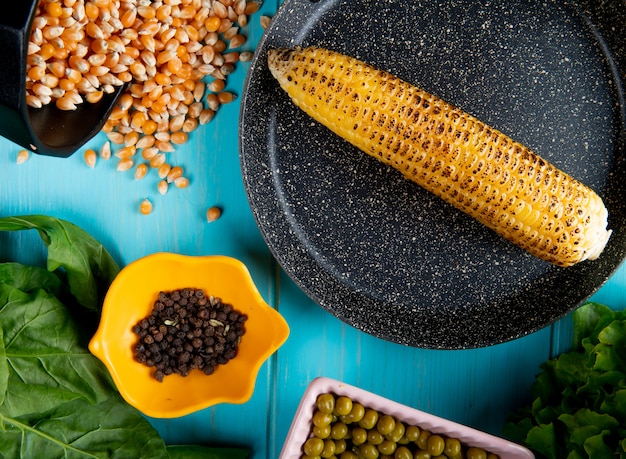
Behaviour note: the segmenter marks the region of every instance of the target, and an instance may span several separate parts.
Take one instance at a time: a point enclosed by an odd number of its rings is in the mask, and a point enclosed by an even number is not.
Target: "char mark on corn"
[[[392,75],[351,57],[316,47],[287,49],[273,49],[268,52],[269,69],[295,104],[312,117],[361,150],[398,170],[406,177],[476,219],[502,236],[537,257],[556,265],[566,267],[587,259],[596,259],[604,249],[611,233],[607,228],[608,212],[601,198],[587,186],[557,168],[528,148],[443,100]]]

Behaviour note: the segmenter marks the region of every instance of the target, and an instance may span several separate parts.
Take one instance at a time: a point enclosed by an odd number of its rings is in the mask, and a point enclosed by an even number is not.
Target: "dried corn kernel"
[[[96,163],[97,155],[94,149],[86,149],[84,153],[84,159],[87,166],[93,169],[95,167]]]
[[[211,206],[207,211],[206,216],[207,222],[211,222],[215,221],[220,218],[222,212],[221,208],[216,206]]]
[[[169,171],[166,178],[169,183],[170,183],[174,182],[177,178],[181,177],[183,173],[183,171],[182,167],[178,166],[173,166]]]
[[[157,188],[159,192],[161,195],[165,195],[167,193],[169,184],[168,183],[166,180],[163,180],[159,181]]]
[[[151,213],[153,209],[153,207],[152,203],[148,198],[144,198],[140,203],[139,208],[140,213],[144,215],[147,215]]]
[[[124,158],[119,161],[116,168],[119,171],[126,171],[132,168],[134,164],[133,160],[130,158]]]
[[[187,188],[189,184],[189,179],[185,177],[181,176],[181,177],[176,178],[173,183],[178,188]]]
[[[135,180],[139,180],[145,177],[148,171],[148,165],[145,163],[141,163],[136,166],[134,176]]]
[[[298,107],[342,137],[365,152],[400,171],[408,178],[476,219],[502,236],[538,257],[559,266],[569,266],[584,260],[597,258],[603,250],[611,233],[606,229],[608,212],[599,196],[589,188],[556,168],[527,148],[442,100],[389,74],[357,60],[331,51],[313,47],[269,50],[269,70]]]
[[[16,163],[18,164],[22,164],[27,161],[30,157],[30,152],[27,150],[23,149],[18,152],[18,153],[16,157]]]
[[[106,141],[102,146],[100,149],[99,154],[102,159],[107,160],[111,158],[111,150],[110,141]]]

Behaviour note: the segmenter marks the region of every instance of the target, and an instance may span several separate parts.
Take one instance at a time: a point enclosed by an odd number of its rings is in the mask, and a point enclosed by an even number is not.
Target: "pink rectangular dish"
[[[487,451],[497,454],[500,459],[533,459],[534,455],[528,449],[499,437],[414,409],[348,384],[328,378],[322,377],[313,380],[304,393],[281,451],[280,459],[299,459],[302,454],[302,446],[309,437],[312,425],[311,421],[315,408],[316,399],[322,393],[332,393],[338,396],[346,396],[360,403],[364,406],[392,416],[406,424],[413,424],[419,427],[444,436],[456,438],[464,445],[480,447]]]

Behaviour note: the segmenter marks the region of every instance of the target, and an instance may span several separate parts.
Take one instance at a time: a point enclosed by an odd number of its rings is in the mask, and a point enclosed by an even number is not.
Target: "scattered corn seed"
[[[165,195],[167,193],[169,184],[168,184],[167,180],[160,180],[157,187],[159,192],[161,195]]]
[[[124,158],[119,161],[116,168],[119,171],[126,171],[132,168],[134,164],[133,160],[130,158]]]
[[[165,179],[168,175],[171,170],[171,166],[169,164],[165,163],[159,167],[158,170],[158,175],[161,179]]]
[[[266,29],[269,25],[271,21],[272,18],[268,16],[264,15],[260,16],[260,24],[263,29]]]
[[[120,148],[115,154],[116,158],[123,159],[130,158],[135,155],[136,151],[136,147],[134,146],[127,146]]]
[[[235,100],[237,96],[233,93],[224,91],[218,94],[218,99],[220,104],[226,104],[231,102]]]
[[[134,176],[135,180],[139,180],[145,177],[148,171],[148,165],[145,163],[141,163],[136,166]]]
[[[186,143],[188,139],[188,134],[183,131],[180,131],[172,133],[170,141],[174,144],[179,145],[185,144]]]
[[[22,164],[27,161],[30,157],[30,152],[27,150],[23,149],[18,152],[16,159],[16,163],[18,164]]]
[[[208,123],[214,118],[215,112],[214,110],[208,109],[204,109],[200,114],[199,119],[198,119],[200,124],[203,125]]]
[[[111,158],[111,146],[110,141],[106,141],[102,146],[100,149],[99,154],[102,159],[107,160]]]
[[[177,178],[173,182],[176,187],[181,189],[186,188],[188,187],[189,183],[189,179],[185,177],[182,176]]]
[[[170,183],[174,182],[177,178],[181,177],[183,173],[183,171],[182,167],[178,166],[173,166],[175,167],[172,167],[167,175],[167,181]]]
[[[150,166],[157,169],[163,165],[165,163],[166,157],[164,153],[156,153],[150,160]]]
[[[118,132],[111,132],[107,133],[107,136],[110,141],[115,144],[122,145],[124,142],[124,136],[122,133]]]
[[[147,215],[151,213],[153,209],[153,207],[152,203],[148,198],[144,198],[140,203],[139,208],[140,213],[144,215]]]
[[[86,149],[84,153],[84,159],[87,166],[93,169],[94,168],[96,164],[97,154],[94,149]]]
[[[215,221],[220,218],[222,211],[220,207],[216,206],[212,206],[207,210],[206,215],[207,222],[211,222]]]
[[[159,153],[159,150],[155,147],[147,147],[149,148],[144,148],[142,151],[142,155],[143,159],[150,161],[151,160]]]

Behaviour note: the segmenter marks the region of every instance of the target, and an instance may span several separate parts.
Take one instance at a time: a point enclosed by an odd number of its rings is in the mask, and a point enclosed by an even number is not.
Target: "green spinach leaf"
[[[48,248],[47,269],[53,273],[61,268],[66,275],[69,289],[83,307],[92,310],[98,310],[110,284],[119,271],[119,267],[104,247],[89,234],[77,226],[64,220],[41,215],[0,218],[0,231],[15,231],[31,229],[36,229]]]

